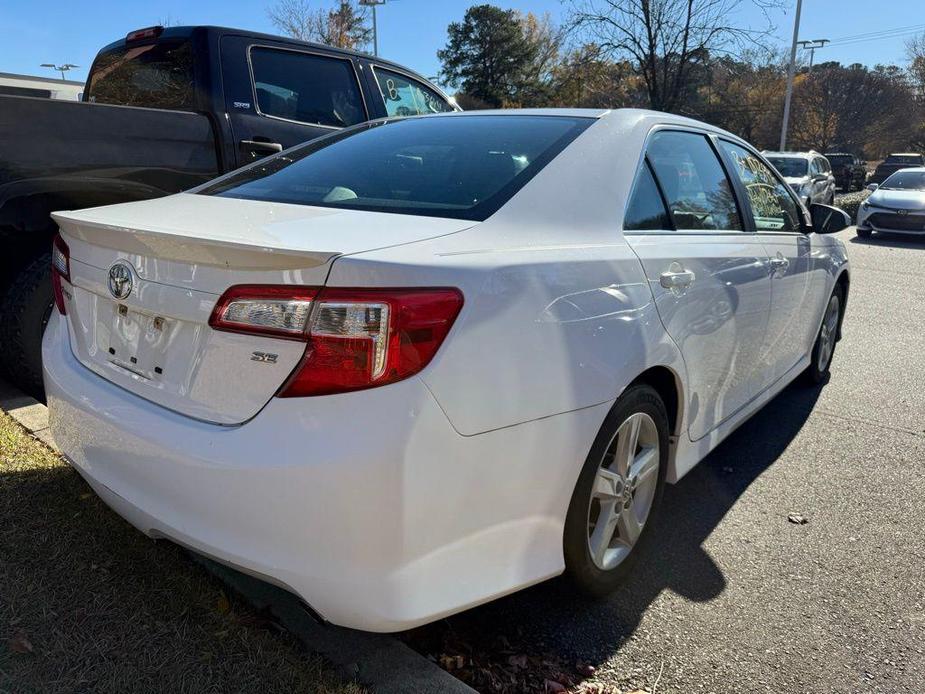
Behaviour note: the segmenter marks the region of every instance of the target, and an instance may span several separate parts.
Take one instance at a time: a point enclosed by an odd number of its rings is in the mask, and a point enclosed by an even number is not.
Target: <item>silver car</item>
[[[915,235],[925,235],[925,167],[901,169],[889,176],[881,185],[872,184],[867,187],[874,191],[860,206],[857,217],[857,236],[864,238],[870,237],[873,231]]]
[[[835,178],[828,160],[821,154],[815,151],[803,152],[769,152],[765,151],[764,155],[781,174],[794,192],[807,207],[811,204],[816,203],[832,205],[834,201],[836,186]]]

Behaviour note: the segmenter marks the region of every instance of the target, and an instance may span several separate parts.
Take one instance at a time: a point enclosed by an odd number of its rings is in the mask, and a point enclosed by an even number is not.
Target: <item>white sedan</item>
[[[54,215],[60,229],[52,254],[57,308],[44,338],[43,356],[53,435],[63,453],[103,499],[147,535],[170,540],[289,589],[332,623],[380,632],[414,627],[565,572],[585,591],[599,596],[617,587],[648,537],[665,482],[676,482],[733,430],[802,373],[815,384],[825,381],[850,287],[845,247],[829,234],[849,223],[843,212],[817,204],[807,211],[757,151],[733,135],[692,120],[647,111],[536,110],[439,115],[368,123],[281,153],[182,195]]]
[[[874,231],[921,236],[925,234],[925,167],[911,167],[892,173],[881,185],[871,184],[867,187],[874,192],[861,203],[858,211],[856,233],[860,238],[869,238]]]

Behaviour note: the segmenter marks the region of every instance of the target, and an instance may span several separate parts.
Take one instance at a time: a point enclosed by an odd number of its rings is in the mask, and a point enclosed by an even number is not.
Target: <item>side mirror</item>
[[[810,205],[810,212],[812,223],[812,232],[819,234],[829,234],[841,231],[851,225],[851,220],[847,213],[840,209],[832,206],[815,203]]]
[[[867,190],[872,192],[876,191],[879,187],[880,186],[876,183],[871,183],[866,186]]]

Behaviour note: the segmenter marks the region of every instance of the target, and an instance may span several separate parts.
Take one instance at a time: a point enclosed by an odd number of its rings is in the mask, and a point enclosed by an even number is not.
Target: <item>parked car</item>
[[[860,206],[858,211],[856,232],[859,237],[866,238],[870,237],[874,231],[902,234],[921,235],[925,234],[925,167],[903,169],[892,174],[879,186],[872,184],[873,192]]]
[[[213,27],[157,27],[136,31],[102,49],[94,60],[81,103],[0,95],[0,237],[4,251],[0,266],[0,313],[0,362],[9,376],[34,394],[41,391],[40,340],[52,306],[48,252],[56,228],[48,214],[58,208],[72,209],[153,198],[187,189],[261,157],[372,118],[454,110],[453,104],[437,87],[399,65],[362,54],[246,31]]]
[[[830,205],[834,204],[836,185],[835,178],[828,160],[817,152],[771,152],[765,151],[764,155],[785,178],[788,183],[804,204],[822,203]]]
[[[590,595],[607,594],[627,576],[651,529],[665,482],[676,482],[731,432],[802,373],[812,384],[825,382],[850,288],[845,245],[830,235],[850,223],[842,211],[815,203],[808,212],[765,159],[741,139],[700,122],[653,111],[577,109],[460,113],[374,122],[337,132],[183,193],[155,200],[58,213],[53,265],[57,309],[45,334],[43,352],[52,434],[62,452],[104,500],[146,534],[173,541],[286,587],[332,623],[375,631],[410,628],[565,572]]]
[[[871,184],[881,184],[891,175],[897,171],[906,168],[920,167],[925,166],[925,156],[918,153],[895,153],[889,155],[884,161],[877,166],[874,172],[867,181]]]
[[[863,189],[866,183],[867,173],[866,163],[854,154],[846,153],[826,153],[825,156],[831,166],[837,189],[846,192],[850,192]]]

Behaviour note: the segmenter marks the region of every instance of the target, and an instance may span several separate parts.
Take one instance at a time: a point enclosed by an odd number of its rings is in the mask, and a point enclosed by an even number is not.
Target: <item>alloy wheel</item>
[[[818,371],[825,372],[829,365],[835,345],[839,315],[840,311],[839,296],[836,292],[830,298],[820,331],[819,341],[818,364]]]
[[[635,412],[622,423],[608,445],[595,478],[588,510],[588,547],[593,563],[601,570],[611,570],[625,560],[639,539],[649,515],[657,491],[660,455],[658,431],[654,420],[647,413]]]

